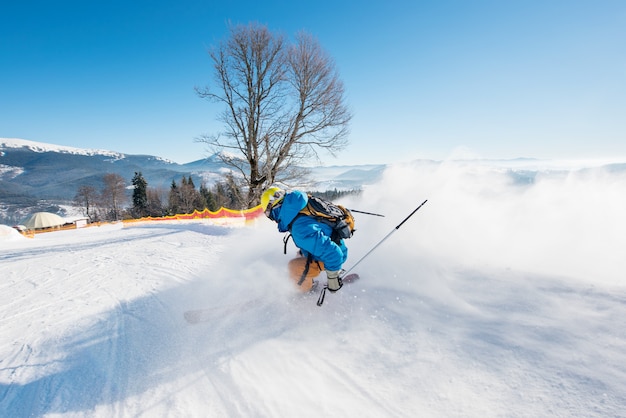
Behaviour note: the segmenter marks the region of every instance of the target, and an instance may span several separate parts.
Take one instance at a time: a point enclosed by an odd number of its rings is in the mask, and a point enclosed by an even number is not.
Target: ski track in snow
[[[38,235],[35,239],[0,241],[0,412],[6,417],[150,417],[161,416],[202,417],[351,416],[368,417],[461,416],[484,417],[592,417],[623,416],[626,409],[626,289],[615,281],[527,271],[518,267],[450,262],[449,254],[438,253],[424,228],[444,225],[425,210],[357,269],[362,279],[327,297],[323,307],[316,307],[317,294],[298,295],[285,278],[287,259],[274,226],[268,222],[248,228],[229,228],[200,223],[161,224],[129,227],[111,226]],[[359,232],[349,243],[353,259],[371,247],[377,220],[360,218]],[[192,310],[203,310],[203,322],[187,324],[183,314]]]

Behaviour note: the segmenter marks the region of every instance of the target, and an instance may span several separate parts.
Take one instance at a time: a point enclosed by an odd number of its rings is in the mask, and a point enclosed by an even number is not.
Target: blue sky
[[[108,149],[127,153],[156,155],[182,163],[206,157],[205,147],[193,139],[222,129],[215,117],[220,108],[196,95],[193,87],[211,85],[213,68],[205,49],[227,36],[227,22],[244,23],[255,21],[291,36],[301,29],[312,33],[335,60],[346,89],[348,103],[353,113],[349,147],[335,158],[324,156],[324,164],[386,163],[421,158],[442,159],[463,152],[487,158],[626,158],[626,0],[401,1],[156,1],[23,1],[3,2],[0,6],[0,137],[14,137],[75,147]]]

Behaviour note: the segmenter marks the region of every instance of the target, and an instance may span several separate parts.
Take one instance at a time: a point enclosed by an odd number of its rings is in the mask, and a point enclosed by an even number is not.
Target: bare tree
[[[96,217],[95,209],[98,196],[96,189],[92,186],[84,185],[80,186],[75,197],[75,201],[78,205],[84,209],[83,214],[89,218],[90,222],[97,220]]]
[[[319,161],[319,151],[324,150],[333,155],[347,145],[348,126],[351,116],[344,102],[344,88],[333,61],[310,34],[302,32],[297,35],[294,43],[289,43],[282,35],[270,32],[267,27],[259,24],[230,26],[230,37],[209,52],[214,65],[217,88],[196,89],[200,96],[223,104],[225,108],[219,119],[225,124],[225,131],[212,136],[206,136],[200,139],[215,150],[231,150],[238,158],[233,158],[227,153],[220,153],[222,160],[242,175],[248,189],[247,198],[248,207],[257,204],[262,191],[275,182],[287,182],[302,178],[307,173],[297,167],[315,157]]]
[[[148,187],[146,191],[147,203],[147,216],[160,217],[166,215],[167,210],[166,209],[165,199],[166,193],[163,188],[152,188]]]
[[[110,220],[119,220],[123,205],[127,199],[124,179],[120,175],[113,173],[108,173],[104,175],[104,187],[101,195],[103,206],[107,208],[107,218]]]
[[[206,207],[206,203],[198,190],[197,191],[190,175],[188,179],[184,175],[179,186],[174,180],[171,186],[168,200],[169,202],[169,210],[172,214],[181,213],[189,214],[196,210],[202,211]]]

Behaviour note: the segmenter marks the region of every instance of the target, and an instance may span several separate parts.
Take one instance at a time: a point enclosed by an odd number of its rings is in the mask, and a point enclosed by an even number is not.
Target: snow
[[[21,234],[14,228],[4,225],[0,225],[0,242],[15,241],[19,241],[25,239],[25,237]]]
[[[317,294],[299,295],[285,277],[287,262],[296,251],[291,243],[283,256],[281,236],[270,221],[261,218],[251,227],[228,227],[198,222],[158,223],[127,227],[118,224],[37,235],[34,239],[21,238],[8,228],[0,229],[0,409],[4,416],[99,417],[121,416],[248,417],[341,417],[540,416],[585,417],[623,416],[626,405],[626,287],[624,282],[626,237],[626,173],[599,169],[536,173],[532,182],[520,183],[509,171],[477,163],[419,163],[390,166],[379,183],[366,187],[362,195],[342,202],[351,208],[386,214],[385,218],[357,215],[357,232],[349,242],[348,268],[391,231],[390,237],[356,268],[362,279],[327,297],[323,307],[316,306]],[[183,320],[185,311],[202,308],[206,321],[192,325]],[[393,228],[426,198],[429,202],[398,230]]]
[[[10,148],[26,148],[34,152],[54,152],[87,156],[100,155],[111,157],[115,159],[122,159],[126,156],[120,153],[111,151],[95,149],[85,149],[39,142],[15,138],[0,138],[0,150]]]
[[[16,177],[24,172],[24,169],[20,167],[16,167],[3,164],[0,164],[0,179],[4,177],[5,176],[11,179]],[[2,156],[1,153],[0,156]]]

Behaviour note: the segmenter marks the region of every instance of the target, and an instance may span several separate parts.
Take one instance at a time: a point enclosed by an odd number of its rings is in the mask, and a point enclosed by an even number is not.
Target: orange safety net
[[[223,207],[214,212],[207,209],[200,211],[196,210],[190,214],[179,214],[161,217],[147,217],[136,219],[123,220],[124,223],[128,223],[150,221],[161,221],[184,220],[213,219],[240,219],[246,221],[254,220],[265,213],[260,205],[253,208],[244,210],[235,210],[224,208]]]

